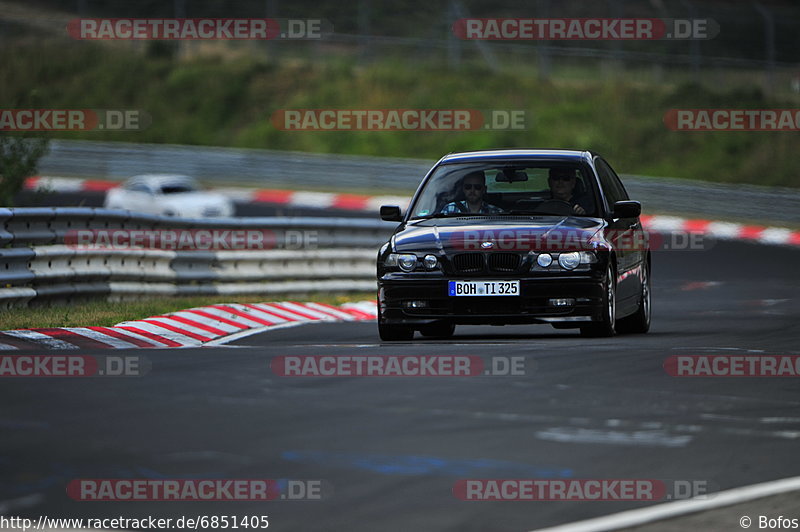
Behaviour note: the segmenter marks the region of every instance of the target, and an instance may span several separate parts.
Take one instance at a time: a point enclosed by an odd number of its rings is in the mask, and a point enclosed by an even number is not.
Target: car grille
[[[460,254],[456,254],[453,258],[453,266],[457,273],[477,273],[483,271],[484,267],[484,262],[482,254],[478,253],[464,253]]]
[[[481,273],[486,271],[487,263],[489,272],[515,272],[519,268],[521,261],[521,256],[515,253],[502,252],[485,254],[479,253],[466,253],[456,254],[453,258],[453,267],[456,273]]]
[[[490,271],[505,272],[513,272],[517,270],[521,260],[519,255],[514,253],[493,253],[488,256],[488,263]]]

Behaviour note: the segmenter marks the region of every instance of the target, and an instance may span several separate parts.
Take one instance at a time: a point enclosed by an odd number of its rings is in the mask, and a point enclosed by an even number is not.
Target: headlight
[[[581,256],[579,252],[569,252],[567,253],[561,253],[558,258],[559,265],[563,268],[567,270],[573,270],[580,264],[581,260]]]
[[[438,268],[438,260],[436,256],[431,254],[426,255],[423,259],[418,259],[417,255],[410,253],[390,253],[386,258],[383,265],[388,268],[398,268],[405,272],[411,272],[415,270],[420,266],[420,261],[426,270],[432,270]]]
[[[542,267],[545,268],[549,267],[551,265],[553,260],[551,255],[547,253],[543,253],[538,256],[537,260],[537,264]]]
[[[397,261],[400,268],[404,271],[408,272],[413,271],[416,267],[417,263],[417,259],[416,255],[412,254],[399,254]]]
[[[553,254],[543,252],[537,255],[535,260],[531,265],[531,271],[582,271],[590,271],[590,265],[598,262],[598,258],[596,253],[591,251],[576,251],[574,252],[564,252],[555,254],[555,259]]]

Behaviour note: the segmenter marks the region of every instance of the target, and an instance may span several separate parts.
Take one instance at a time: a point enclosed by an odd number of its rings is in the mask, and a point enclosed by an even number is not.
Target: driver
[[[592,209],[590,200],[584,196],[575,196],[576,178],[575,169],[560,167],[554,167],[549,169],[549,177],[548,182],[550,189],[551,199],[564,201],[570,204],[574,213],[583,215]]]
[[[474,171],[465,175],[462,181],[461,186],[466,199],[461,201],[450,202],[443,207],[441,212],[445,214],[468,213],[476,213],[487,214],[504,212],[500,208],[485,202],[484,197],[486,191],[485,174],[483,171]]]

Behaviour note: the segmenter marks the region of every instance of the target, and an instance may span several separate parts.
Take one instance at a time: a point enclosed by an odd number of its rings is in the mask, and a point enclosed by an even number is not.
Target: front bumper
[[[601,320],[604,307],[603,275],[595,271],[582,274],[563,275],[520,279],[520,296],[448,296],[448,279],[434,279],[404,278],[398,275],[386,275],[378,281],[379,290],[378,301],[381,322],[389,324],[420,326],[430,323],[444,321],[456,324],[489,324],[493,325],[539,323],[550,323],[567,326]],[[576,303],[568,307],[556,307],[549,304],[548,299],[572,298]],[[426,306],[419,308],[409,308],[411,302],[425,302]]]

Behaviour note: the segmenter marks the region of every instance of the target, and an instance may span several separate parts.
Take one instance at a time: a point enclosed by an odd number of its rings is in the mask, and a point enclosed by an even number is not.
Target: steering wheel
[[[572,210],[573,205],[569,202],[565,200],[555,199],[549,199],[544,201],[539,205],[555,205],[553,204],[563,205],[568,207]]]
[[[573,205],[567,201],[558,199],[549,199],[544,201],[536,207],[536,211],[547,212],[551,210],[558,212],[564,211],[564,214],[573,214]]]

